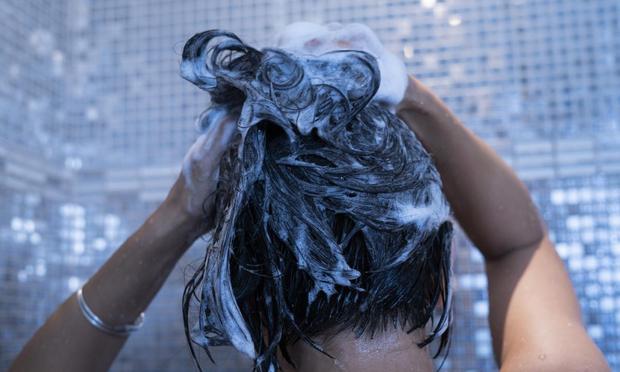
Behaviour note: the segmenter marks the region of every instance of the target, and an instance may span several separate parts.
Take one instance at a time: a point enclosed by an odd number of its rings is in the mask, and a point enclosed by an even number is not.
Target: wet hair
[[[216,196],[214,226],[208,235],[205,259],[186,285],[183,297],[184,328],[193,357],[197,361],[192,342],[202,346],[210,357],[208,346],[232,345],[254,360],[256,371],[278,370],[277,349],[292,364],[286,345],[302,340],[321,350],[311,337],[351,329],[357,337],[400,327],[407,331],[425,328],[425,339],[418,344],[421,348],[438,338],[437,357],[447,344],[451,320],[450,261],[452,226],[438,171],[410,128],[385,106],[373,100],[381,78],[375,57],[362,51],[334,51],[319,56],[297,55],[277,48],[253,49],[231,33],[212,29],[192,36],[183,47],[181,76],[211,94],[211,105],[201,118],[201,125],[206,128],[225,112],[238,114],[238,133],[221,161]],[[189,321],[192,298],[200,304],[196,325],[190,330]]]

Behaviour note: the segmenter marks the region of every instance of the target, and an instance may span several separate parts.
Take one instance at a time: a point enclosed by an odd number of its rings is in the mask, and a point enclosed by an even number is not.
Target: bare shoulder
[[[567,355],[561,351],[554,354],[538,354],[534,349],[530,352],[525,352],[522,354],[513,356],[504,363],[500,369],[501,372],[516,372],[529,371],[552,372],[609,372],[611,371],[605,360],[597,349],[595,355],[591,355],[590,351],[586,351],[582,354],[576,355]]]
[[[589,336],[581,319],[580,306],[563,263],[549,238],[545,236],[541,241],[532,246],[512,252],[496,260],[488,261],[486,267],[489,283],[489,296],[490,306],[489,321],[493,336],[493,343],[496,359],[502,371],[610,371],[604,356]]]

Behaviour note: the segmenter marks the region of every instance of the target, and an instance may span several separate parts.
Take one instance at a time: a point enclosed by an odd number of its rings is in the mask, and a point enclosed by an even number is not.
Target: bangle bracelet
[[[101,320],[89,307],[86,303],[83,296],[82,289],[81,287],[76,293],[78,302],[81,310],[86,319],[96,328],[106,333],[118,336],[126,336],[137,330],[142,326],[144,318],[144,313],[142,312],[133,324],[125,325],[110,325]]]

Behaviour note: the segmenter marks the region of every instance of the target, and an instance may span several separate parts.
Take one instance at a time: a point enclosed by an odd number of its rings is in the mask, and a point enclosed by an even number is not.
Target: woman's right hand
[[[444,192],[460,225],[485,258],[485,266],[488,282],[489,304],[489,320],[495,356],[502,371],[609,371],[603,356],[589,337],[581,321],[578,302],[563,264],[546,232],[546,228],[525,186],[510,167],[484,142],[460,121],[439,98],[415,78],[410,76],[405,97],[397,108],[397,113],[414,132],[433,158],[442,179]]]
[[[416,78],[412,75],[408,75],[408,81],[406,90],[403,99],[396,107],[396,114],[402,114],[407,112],[430,117],[443,113],[450,113],[449,109],[442,102],[432,91]]]

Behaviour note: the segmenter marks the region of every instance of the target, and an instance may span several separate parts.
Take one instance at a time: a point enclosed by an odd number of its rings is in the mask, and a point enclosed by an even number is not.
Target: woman
[[[255,51],[230,34],[197,34],[186,46],[183,60],[201,63],[182,65],[184,77],[210,92],[216,107],[206,118],[207,129],[190,150],[184,171],[160,206],[84,286],[77,296],[71,295],[28,342],[12,366],[11,371],[64,371],[107,370],[124,344],[130,328],[115,329],[135,322],[151,301],[178,260],[197,237],[212,229],[214,242],[206,261],[185,289],[186,308],[199,284],[203,284],[199,326],[191,338],[204,347],[228,342],[255,359],[256,368],[308,371],[432,371],[428,343],[435,337],[447,336],[449,301],[448,264],[450,227],[441,209],[442,197],[427,191],[441,184],[457,220],[485,258],[490,304],[489,317],[495,357],[502,371],[608,371],[607,363],[582,326],[578,303],[569,279],[524,185],[496,154],[461,123],[440,100],[417,80],[410,76],[405,97],[396,107],[400,121],[369,101],[377,91],[376,62],[366,54],[349,53],[327,60],[306,60],[299,66],[295,58],[276,50]],[[319,228],[317,219],[288,225],[281,219],[267,226],[275,231],[251,230],[261,223],[261,205],[267,201],[264,188],[253,188],[268,170],[255,171],[255,164],[281,164],[288,154],[270,163],[265,159],[290,145],[286,140],[315,135],[333,144],[343,140],[342,134],[329,132],[329,125],[344,125],[355,116],[360,126],[375,122],[381,129],[387,125],[407,147],[402,154],[419,154],[415,161],[422,162],[428,157],[402,128],[403,121],[432,156],[442,180],[435,179],[430,166],[417,175],[429,181],[420,188],[428,208],[423,216],[430,227],[416,225],[414,232],[433,232],[413,245],[432,255],[423,259],[414,257],[417,250],[404,252],[381,269],[394,270],[407,263],[422,271],[429,262],[435,270],[425,271],[420,286],[402,270],[389,279],[399,284],[388,289],[364,284],[364,279],[377,270],[363,271],[368,260],[357,260],[359,252],[345,251],[325,240],[328,258],[303,246],[317,243],[306,230],[296,231],[295,239],[288,239],[292,230],[300,226]],[[399,235],[405,222],[379,216],[376,210],[355,209],[377,230],[365,236],[381,237],[379,230]],[[228,233],[241,227],[246,221],[249,229],[264,256],[258,256]],[[305,119],[299,104],[315,88],[314,105],[324,110],[323,121]],[[224,36],[223,49],[236,52],[225,58],[206,59],[205,45],[216,36]],[[324,67],[338,66],[339,75],[317,83],[297,74],[298,70],[325,72]],[[388,312],[385,298],[399,302],[394,317],[355,309],[384,304],[378,310]],[[274,86],[291,87],[283,77],[288,70],[295,78],[295,95],[274,95]],[[274,246],[288,243],[294,255],[269,256]],[[298,185],[298,192],[317,185],[300,176],[285,186]],[[258,123],[298,123],[297,131],[283,124],[278,131]],[[338,221],[335,228],[357,232],[355,222]],[[270,216],[286,216],[286,210],[273,212],[282,205],[273,204]],[[317,200],[329,206],[341,205],[316,194]],[[389,192],[379,188],[369,191],[378,199]],[[436,306],[443,312],[437,323],[431,317]],[[414,308],[408,298],[423,292]],[[379,322],[368,337],[366,323]],[[348,137],[350,146],[369,144]],[[277,236],[281,241],[270,246],[264,242]],[[357,193],[345,207],[356,206]],[[281,287],[284,277],[291,286],[288,290]],[[272,176],[272,182],[285,180],[285,176]],[[284,112],[295,114],[295,120],[286,119]],[[358,58],[358,64],[348,64],[347,58]],[[385,327],[386,320],[394,320],[395,327]],[[363,66],[369,70],[359,74],[355,67]],[[398,297],[401,287],[412,291]],[[343,190],[329,188],[339,198]],[[271,100],[258,100],[265,91]],[[369,182],[380,176],[368,173]],[[417,212],[410,215],[417,223],[419,216]],[[439,216],[430,224],[428,215]],[[265,273],[256,267],[270,266]],[[242,130],[241,147],[237,127]],[[431,331],[423,328],[430,321]],[[259,77],[270,76],[266,83]]]

